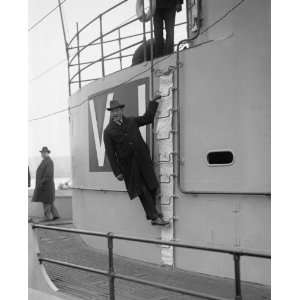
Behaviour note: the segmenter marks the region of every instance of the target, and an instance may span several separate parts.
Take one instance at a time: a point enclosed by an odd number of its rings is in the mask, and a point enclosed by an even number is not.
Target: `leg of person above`
[[[174,36],[175,22],[176,12],[176,8],[171,8],[173,9],[166,9],[164,13],[165,26],[166,32],[166,38],[165,53],[163,54],[167,55],[170,54],[174,52]]]
[[[59,219],[60,217],[60,216],[57,209],[54,204],[54,202],[51,206],[51,212],[53,216],[53,220]]]
[[[51,209],[52,204],[44,203],[43,202],[44,215],[45,217],[43,221],[50,221],[52,220]]]
[[[153,226],[154,225],[166,225],[170,223],[166,221],[165,221],[160,218],[155,206],[155,203],[152,197],[151,193],[150,193],[145,185],[142,185],[142,191],[140,196],[139,197],[140,199],[146,214],[147,219],[150,219]]]
[[[164,52],[164,47],[163,28],[163,10],[161,9],[157,9],[154,15],[153,22],[154,20],[154,26],[155,46],[155,57],[159,57],[163,56]]]

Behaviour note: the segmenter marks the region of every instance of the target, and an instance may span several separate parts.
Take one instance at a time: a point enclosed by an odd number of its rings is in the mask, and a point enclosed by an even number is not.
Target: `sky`
[[[28,115],[29,120],[66,108],[68,104],[68,92],[66,56],[59,10],[57,9],[41,23],[28,32],[29,61],[29,76]],[[30,157],[39,155],[39,151],[42,146],[48,146],[52,151],[53,156],[70,156],[70,144],[67,111],[48,118],[41,120],[29,122],[29,131],[28,152]],[[67,0],[63,5],[63,14],[68,41],[76,33],[76,22],[79,22],[79,28],[83,26],[96,16],[115,4],[120,2],[120,0]],[[119,25],[131,17],[135,17],[136,0],[128,0],[122,7],[109,14],[103,21],[104,32]],[[58,0],[28,0],[28,29],[51,10],[58,5]],[[89,41],[97,37],[99,29],[97,24],[81,37],[81,42]],[[86,53],[82,59],[90,60],[99,55],[99,50],[95,46],[94,49]],[[142,23],[138,24],[136,23],[126,29],[126,34],[130,34],[135,33],[141,30]],[[111,63],[108,72],[116,71],[119,66],[117,60],[115,63]],[[91,78],[94,76],[99,77],[99,74],[93,69],[84,76]],[[105,52],[115,49],[116,44],[105,45]],[[182,21],[185,15],[184,9],[177,17],[177,22]],[[128,43],[132,43],[138,41],[133,39],[123,43],[122,48]],[[132,59],[128,59],[125,63],[129,64]],[[117,36],[113,35],[108,38],[113,38]],[[74,87],[74,93],[77,87]]]

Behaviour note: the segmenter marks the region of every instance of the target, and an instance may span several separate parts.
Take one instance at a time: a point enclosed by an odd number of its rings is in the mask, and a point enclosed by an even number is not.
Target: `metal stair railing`
[[[130,236],[121,235],[110,233],[104,233],[93,231],[84,230],[50,226],[38,224],[32,224],[32,229],[40,229],[72,233],[93,236],[102,237],[107,239],[108,255],[108,271],[83,266],[45,257],[38,254],[38,259],[40,263],[46,262],[81,270],[103,275],[108,277],[109,281],[109,300],[115,300],[115,287],[114,283],[115,279],[120,279],[162,289],[165,290],[180,293],[184,295],[192,296],[210,300],[230,300],[221,297],[200,293],[155,282],[136,278],[136,277],[119,274],[114,271],[114,240],[122,240],[140,243],[163,245],[188,249],[212,252],[232,255],[234,262],[235,286],[235,300],[242,300],[241,278],[240,269],[240,258],[243,256],[253,257],[267,259],[271,259],[271,255],[266,253],[245,251],[239,250],[201,246],[168,241],[163,241],[152,239],[141,238]]]

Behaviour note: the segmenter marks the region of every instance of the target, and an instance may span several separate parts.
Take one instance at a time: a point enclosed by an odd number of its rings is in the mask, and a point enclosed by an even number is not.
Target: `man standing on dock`
[[[57,210],[54,204],[55,198],[54,170],[54,165],[52,160],[49,155],[51,151],[47,147],[43,147],[40,151],[41,155],[43,159],[38,168],[36,174],[36,184],[32,200],[32,202],[43,202],[44,213],[45,219],[42,221],[50,221],[58,219],[59,215]]]
[[[170,223],[163,220],[161,214],[156,210],[155,199],[156,192],[159,186],[154,170],[149,150],[140,133],[139,127],[152,123],[158,106],[157,100],[162,96],[157,96],[150,102],[146,112],[143,116],[135,117],[125,117],[123,114],[123,109],[125,105],[116,100],[110,101],[110,107],[106,109],[111,112],[110,121],[104,132],[104,140],[106,152],[113,172],[119,181],[124,180],[130,199],[139,197],[145,211],[147,220],[151,220],[152,225],[166,225]]]

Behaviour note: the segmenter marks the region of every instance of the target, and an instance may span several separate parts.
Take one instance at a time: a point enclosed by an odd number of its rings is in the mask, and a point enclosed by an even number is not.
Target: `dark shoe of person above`
[[[52,221],[53,221],[61,218],[58,216],[54,216],[56,217],[53,217]]]
[[[169,221],[166,221],[158,217],[158,218],[155,219],[151,221],[151,224],[154,225],[164,226],[169,224]]]

